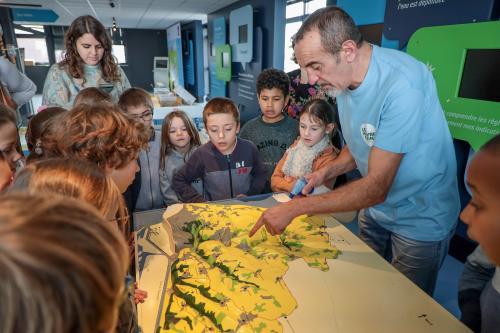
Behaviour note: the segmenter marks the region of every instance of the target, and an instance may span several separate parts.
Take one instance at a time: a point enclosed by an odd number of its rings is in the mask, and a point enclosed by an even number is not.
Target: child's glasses
[[[148,121],[152,119],[153,117],[153,110],[149,110],[149,109],[143,112],[144,113],[138,114],[130,115],[131,118],[135,120],[137,120],[141,119],[144,121]]]

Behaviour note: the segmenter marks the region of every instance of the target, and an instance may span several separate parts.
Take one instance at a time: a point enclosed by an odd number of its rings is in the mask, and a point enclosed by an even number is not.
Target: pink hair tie
[[[39,113],[48,108],[48,105],[43,105],[39,106],[36,112]]]

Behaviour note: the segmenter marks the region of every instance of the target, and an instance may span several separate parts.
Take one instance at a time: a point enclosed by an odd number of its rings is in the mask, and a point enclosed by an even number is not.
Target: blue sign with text
[[[209,65],[210,79],[210,97],[226,97],[226,85],[225,81],[217,79],[216,72],[216,62],[215,51],[216,47],[226,44],[226,22],[225,17],[221,16],[222,17],[215,18],[212,23],[213,25],[212,33],[213,38],[212,41],[213,45],[211,47],[213,50],[210,51]]]
[[[53,10],[47,9],[36,9],[16,8],[12,8],[12,14],[14,22],[15,21],[30,22],[35,22],[52,23],[56,21],[59,17]]]
[[[421,27],[425,27],[485,21],[489,21],[492,11],[494,0],[391,0],[387,0],[385,13],[384,26],[384,35],[387,39],[399,41],[399,49],[404,48],[412,34]]]

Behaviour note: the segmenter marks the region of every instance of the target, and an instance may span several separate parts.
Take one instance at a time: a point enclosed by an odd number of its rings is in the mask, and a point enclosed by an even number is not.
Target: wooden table
[[[383,259],[344,226],[341,222],[351,222],[354,218],[356,213],[323,215],[331,241],[343,252],[337,259],[327,261],[331,269],[326,272],[310,268],[301,260],[289,261],[289,270],[283,279],[297,301],[298,307],[290,316],[281,319],[285,332],[294,333],[304,332],[325,333],[337,332],[342,333],[367,332],[396,333],[424,332],[449,333],[471,332],[462,323]],[[153,319],[158,314],[151,312],[159,306],[153,304],[154,300],[161,301],[161,293],[157,282],[152,284],[151,279],[155,274],[149,274],[149,286],[139,281],[140,288],[147,290],[151,299],[138,307],[140,325],[147,322],[144,327],[154,328]],[[136,214],[136,221],[143,226],[161,220],[162,210]],[[263,200],[247,202],[247,204],[266,207],[276,204],[275,199],[283,200],[283,195]],[[240,204],[243,202],[234,200]]]

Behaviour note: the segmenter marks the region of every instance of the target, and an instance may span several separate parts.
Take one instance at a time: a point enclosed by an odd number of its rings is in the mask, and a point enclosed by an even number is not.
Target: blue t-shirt
[[[337,98],[339,114],[345,140],[361,174],[366,177],[368,170],[368,160],[372,146],[391,152],[404,154],[399,168],[385,202],[367,209],[366,213],[387,230],[415,240],[424,241],[435,241],[444,239],[455,226],[460,208],[456,174],[456,162],[452,140],[438,97],[434,79],[431,73],[424,64],[403,52],[378,47],[374,45],[368,71],[361,85],[354,90],[343,91]]]

